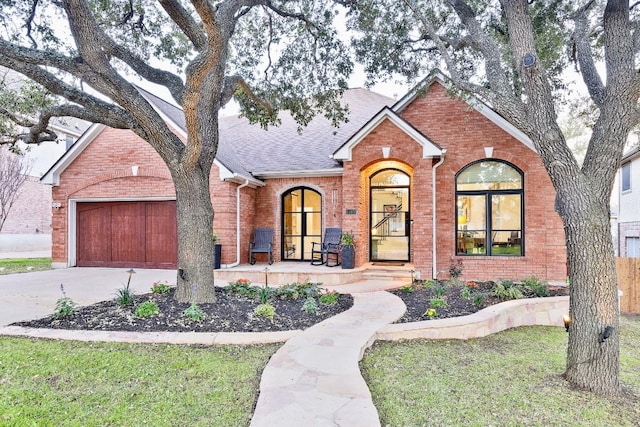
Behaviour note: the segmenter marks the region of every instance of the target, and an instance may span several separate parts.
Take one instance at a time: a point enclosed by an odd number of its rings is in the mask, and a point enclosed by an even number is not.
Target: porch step
[[[362,279],[368,280],[393,281],[404,282],[401,286],[410,284],[411,282],[413,266],[410,265],[406,266],[370,266],[365,268],[362,272]]]

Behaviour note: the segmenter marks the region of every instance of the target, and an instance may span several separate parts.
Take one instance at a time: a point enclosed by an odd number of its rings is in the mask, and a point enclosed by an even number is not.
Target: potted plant
[[[213,229],[212,232],[212,241],[214,245],[213,260],[214,258],[214,269],[220,269],[221,267],[221,244],[218,243],[219,239],[217,235]]]
[[[341,251],[342,258],[341,263],[343,269],[353,269],[355,262],[355,254],[354,239],[353,234],[349,233],[343,233],[341,241],[342,246]]]

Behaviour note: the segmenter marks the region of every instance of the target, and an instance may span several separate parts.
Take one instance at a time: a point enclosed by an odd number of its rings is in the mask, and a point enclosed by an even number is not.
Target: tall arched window
[[[491,160],[484,160],[467,165],[456,176],[456,225],[457,255],[465,255],[502,256],[507,255],[524,256],[524,222],[523,211],[524,189],[522,172],[513,165],[503,161]]]
[[[283,232],[282,239],[282,259],[299,261],[304,260],[311,260],[311,250],[313,242],[321,243],[322,223],[322,197],[318,192],[312,189],[304,187],[300,187],[289,190],[282,196],[282,228]]]

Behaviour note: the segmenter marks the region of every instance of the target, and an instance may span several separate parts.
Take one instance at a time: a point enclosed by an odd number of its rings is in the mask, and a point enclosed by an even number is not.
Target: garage
[[[150,201],[128,202],[86,202],[77,204],[76,262],[79,267],[155,268],[174,269],[177,265],[177,234],[176,201]]]

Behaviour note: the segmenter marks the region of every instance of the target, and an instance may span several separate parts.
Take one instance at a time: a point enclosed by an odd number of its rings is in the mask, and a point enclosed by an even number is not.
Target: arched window
[[[507,255],[524,256],[524,240],[523,195],[524,189],[522,172],[513,165],[506,162],[493,160],[484,160],[467,165],[456,176],[456,225],[457,255],[465,255],[502,256]]]
[[[290,190],[282,195],[282,228],[283,232],[282,239],[282,259],[299,261],[306,260],[311,260],[311,250],[313,242],[321,243],[322,221],[322,196],[316,191],[310,188],[298,187]]]

